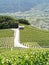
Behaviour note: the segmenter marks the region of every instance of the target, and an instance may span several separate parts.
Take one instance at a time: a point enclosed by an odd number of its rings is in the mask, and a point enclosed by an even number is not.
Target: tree
[[[0,16],[0,29],[4,29],[11,28],[17,28],[18,26],[18,21],[15,19],[9,16]]]
[[[18,19],[19,23],[29,25],[31,24],[27,21],[29,20],[22,19]]]

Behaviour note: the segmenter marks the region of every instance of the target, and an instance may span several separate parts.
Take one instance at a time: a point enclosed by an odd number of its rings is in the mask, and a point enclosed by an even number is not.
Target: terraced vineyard
[[[49,31],[46,31],[40,30],[36,28],[29,26],[31,25],[26,26],[28,25],[23,25],[25,26],[24,30],[20,30],[20,42],[24,45],[26,45],[30,47],[29,49],[15,48],[13,47],[14,39],[14,32],[12,30],[8,29],[0,30],[0,65],[49,65]],[[48,48],[45,48],[46,47]]]
[[[13,47],[14,39],[13,35],[14,37],[14,32],[12,30],[8,29],[4,29],[0,30],[0,47],[5,48]]]
[[[5,37],[13,37],[14,36],[13,32],[14,33],[11,29],[0,29],[0,38]]]
[[[26,24],[24,30],[22,30],[20,31],[20,35],[21,43],[31,46],[36,46],[45,47],[49,47],[49,31],[43,30],[38,29],[30,26],[28,25],[27,27]]]
[[[0,47],[5,48],[9,48],[14,46],[14,43],[13,45],[14,41],[14,37],[4,37],[6,38],[3,37],[1,38],[0,39]]]
[[[39,47],[40,47],[44,48],[46,48],[44,47],[49,48],[49,31],[45,31],[44,29],[44,31],[30,26],[31,25],[23,25],[25,26],[24,30],[20,30],[20,42],[24,45],[31,47],[36,47],[34,48]],[[0,47],[13,47],[14,39],[14,32],[12,30],[8,29],[2,29],[4,30],[0,30]]]

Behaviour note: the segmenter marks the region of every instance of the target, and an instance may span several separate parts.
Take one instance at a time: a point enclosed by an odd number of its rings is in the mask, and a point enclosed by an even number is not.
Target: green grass
[[[31,25],[26,26],[26,24],[24,30],[21,30],[20,33],[20,37],[21,43],[27,43],[33,45],[34,45],[37,46],[35,45],[44,46],[48,46],[49,48],[49,31],[43,30],[38,29],[34,27],[29,26]],[[33,44],[31,44],[31,43],[32,43]]]
[[[6,48],[10,48],[14,46],[14,37],[3,37],[1,38],[0,39],[0,47]]]
[[[20,42],[25,45],[32,47],[46,47],[44,46],[49,47],[49,31],[43,30],[38,29],[34,27],[32,27],[29,25],[23,25],[25,26],[24,30],[20,30]],[[3,46],[7,46],[5,45],[9,46],[9,45],[13,46],[14,40],[14,31],[13,31],[9,29],[3,29],[1,30],[0,31],[0,47]],[[22,25],[22,24],[21,23],[21,25]]]
[[[27,49],[17,48],[12,48],[12,49],[10,48],[13,47],[13,42],[14,44],[13,39],[14,41],[13,36],[13,31],[8,29],[4,30],[0,30],[0,47],[7,47],[8,45],[9,49],[5,48],[0,48],[0,65],[49,65],[49,48],[31,48]],[[22,43],[22,44],[27,45],[31,46],[29,47],[33,47],[38,46],[36,47],[42,46],[40,47],[45,46],[49,46],[49,31],[45,31],[34,28],[35,27],[27,26],[25,24],[25,29],[20,31],[20,39]],[[44,44],[43,45],[43,43],[44,43]],[[11,46],[11,47],[10,47],[10,46]]]
[[[14,32],[12,30],[8,29],[0,29],[0,38],[3,37],[13,37],[14,36]]]
[[[34,28],[35,27],[27,26],[25,24],[25,29],[24,30],[20,30],[20,37],[21,43],[25,45],[29,45],[31,48],[27,49],[17,48],[13,48],[13,45],[14,41],[13,43],[14,38],[13,35],[14,37],[13,32],[13,31],[8,29],[4,30],[0,30],[0,47],[7,47],[5,48],[0,48],[0,65],[49,65],[49,48],[43,48],[45,47],[41,48],[33,48],[31,47],[35,47],[38,46],[36,47],[42,46],[40,47],[45,46],[49,46],[49,31],[45,31]],[[8,47],[10,48],[7,48]]]
[[[0,31],[0,47],[13,47],[14,43],[13,45],[14,41],[14,39],[13,35],[14,37],[14,32],[12,30],[8,29],[3,29],[1,30]]]

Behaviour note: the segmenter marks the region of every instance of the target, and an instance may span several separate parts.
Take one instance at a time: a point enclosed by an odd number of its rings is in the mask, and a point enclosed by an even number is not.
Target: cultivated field
[[[6,47],[5,48],[9,47],[13,47],[14,39],[14,32],[12,30],[8,29],[3,29],[1,30],[0,31],[0,47],[4,47],[2,48]]]
[[[26,45],[32,47],[40,47],[44,48],[44,47],[48,48],[49,46],[49,31],[45,31],[44,29],[44,31],[30,26],[31,25],[23,25],[25,26],[24,30],[20,30],[20,42],[24,45]],[[0,47],[6,47],[4,46],[8,47],[6,46],[10,47],[13,47],[14,39],[14,31],[13,31],[9,29],[3,29],[1,30],[0,31]]]
[[[12,30],[8,29],[4,29],[0,30],[0,65],[49,65],[49,31],[46,31],[40,30],[36,28],[29,26],[31,25],[26,26],[28,25],[23,25],[25,26],[24,30],[20,30],[20,42],[24,45],[26,45],[30,47],[31,48],[26,49],[22,48],[15,48],[13,47],[14,39],[14,32]],[[48,48],[43,48],[46,47]]]
[[[34,47],[32,46],[36,46],[39,47],[37,46],[44,47],[49,47],[49,31],[43,30],[38,29],[30,26],[31,25],[26,26],[26,24],[24,30],[21,30],[20,33],[20,37],[21,43],[28,45]]]

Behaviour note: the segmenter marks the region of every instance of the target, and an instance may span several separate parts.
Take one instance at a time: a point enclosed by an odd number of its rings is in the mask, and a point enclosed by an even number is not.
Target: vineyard
[[[27,49],[21,48],[14,48],[14,43],[13,45],[14,41],[14,32],[12,30],[8,29],[4,29],[0,30],[0,65],[49,65],[49,31],[44,31],[46,30],[42,31],[44,30],[40,30],[30,26],[31,25],[23,25],[25,26],[24,30],[20,30],[20,40],[21,44],[31,47]]]
[[[49,65],[49,49],[24,49],[20,48],[16,48],[12,50],[8,49],[0,49],[1,50],[0,53],[0,65]]]
[[[38,29],[30,26],[31,25],[23,25],[25,26],[24,30],[20,30],[20,40],[21,44],[31,47],[39,47],[46,48],[44,47],[49,48],[49,31],[43,30]],[[13,31],[10,29],[4,29],[0,30],[0,47],[13,47],[14,39],[14,31]],[[21,25],[22,25],[22,24],[21,23]]]
[[[49,65],[49,0],[0,0],[0,65]]]
[[[48,48],[49,46],[49,31],[43,30],[37,29],[39,28],[31,27],[29,24],[28,26],[24,25],[25,26],[24,30],[20,30],[20,39],[22,44],[28,45],[32,47],[36,46],[35,47],[37,46],[38,48],[39,46],[42,47],[46,48],[44,47]]]
[[[13,35],[14,37],[14,32],[12,30],[8,29],[4,29],[0,30],[0,48],[8,48],[13,47],[14,43],[13,45],[14,41],[14,39]]]

